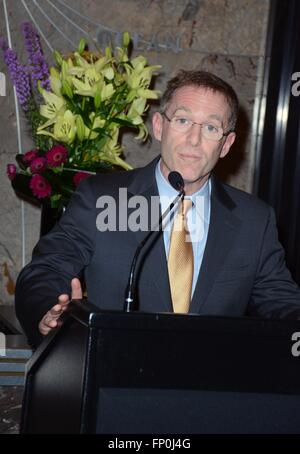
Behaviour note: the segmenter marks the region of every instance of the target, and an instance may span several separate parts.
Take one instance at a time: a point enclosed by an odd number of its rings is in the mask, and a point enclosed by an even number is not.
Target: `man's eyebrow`
[[[177,107],[173,114],[174,115],[178,112],[176,111],[181,111],[181,110],[186,112],[187,113],[192,114],[192,111],[188,108],[184,106],[181,106]],[[207,117],[209,119],[215,119],[221,123],[223,126],[223,118],[217,114],[212,114]]]
[[[188,108],[184,106],[180,106],[176,108],[174,112],[175,115],[178,110],[180,110],[178,111],[182,110],[188,113],[192,113],[192,111]]]
[[[217,114],[212,114],[207,118],[214,119],[218,120],[222,125],[223,123],[223,118],[221,117]]]

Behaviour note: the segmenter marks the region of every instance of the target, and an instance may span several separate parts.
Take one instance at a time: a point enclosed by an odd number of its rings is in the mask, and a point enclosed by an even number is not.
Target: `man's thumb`
[[[72,299],[82,299],[82,291],[81,284],[78,278],[73,278],[71,282],[72,294]]]

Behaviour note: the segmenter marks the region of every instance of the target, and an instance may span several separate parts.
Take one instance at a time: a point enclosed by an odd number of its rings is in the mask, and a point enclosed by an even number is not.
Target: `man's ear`
[[[235,140],[236,136],[237,135],[233,132],[231,132],[226,138],[226,139],[224,143],[221,151],[220,158],[224,158],[228,153]]]
[[[152,125],[154,137],[159,141],[161,141],[162,133],[162,126],[163,120],[162,116],[159,112],[155,112],[153,115],[152,120]]]

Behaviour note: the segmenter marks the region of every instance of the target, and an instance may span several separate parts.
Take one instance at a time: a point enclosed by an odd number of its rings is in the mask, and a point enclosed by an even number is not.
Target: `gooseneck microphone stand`
[[[142,249],[154,232],[157,232],[157,228],[153,229],[146,236],[140,243],[137,248],[132,261],[129,278],[127,286],[125,295],[124,310],[126,312],[131,312],[136,309],[135,286],[135,271],[138,258]],[[174,207],[176,206],[180,199],[183,199],[185,194],[184,187],[184,181],[180,173],[175,171],[170,173],[168,177],[169,181],[173,188],[180,191],[174,200],[160,217],[158,223],[156,227],[158,227],[158,234],[160,234],[162,230],[162,223],[166,216],[170,214]]]

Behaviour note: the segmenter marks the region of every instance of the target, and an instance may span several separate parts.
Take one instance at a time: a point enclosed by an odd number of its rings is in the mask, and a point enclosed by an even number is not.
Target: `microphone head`
[[[180,173],[176,171],[169,172],[168,179],[172,187],[177,190],[180,191],[184,188],[184,182],[183,178]]]

